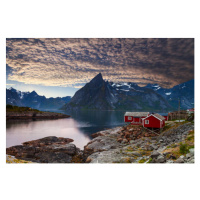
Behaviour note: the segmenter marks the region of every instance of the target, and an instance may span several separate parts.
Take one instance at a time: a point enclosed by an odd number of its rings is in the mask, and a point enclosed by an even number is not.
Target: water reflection
[[[38,139],[43,137],[52,136],[70,138],[74,139],[74,143],[75,143],[77,147],[81,148],[90,141],[90,140],[89,136],[83,133],[78,127],[77,123],[74,119],[70,118],[67,119],[50,120],[40,121],[23,121],[7,122],[7,123],[6,146],[9,147],[14,145],[18,145],[26,141]]]
[[[70,138],[74,139],[74,143],[78,147],[82,149],[91,139],[91,134],[105,129],[124,125],[123,118],[124,112],[116,111],[79,111],[75,112],[67,113],[69,112],[63,112],[63,113],[71,115],[71,118],[63,119],[52,120],[26,121],[18,120],[20,121],[7,121],[7,134],[6,138],[7,148],[14,145],[18,145],[26,141],[42,138],[42,137],[53,136]]]

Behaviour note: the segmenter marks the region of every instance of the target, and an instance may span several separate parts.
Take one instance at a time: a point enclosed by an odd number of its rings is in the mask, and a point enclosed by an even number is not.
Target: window
[[[145,124],[149,124],[149,120],[145,120]]]
[[[132,117],[128,117],[128,120],[132,120]]]

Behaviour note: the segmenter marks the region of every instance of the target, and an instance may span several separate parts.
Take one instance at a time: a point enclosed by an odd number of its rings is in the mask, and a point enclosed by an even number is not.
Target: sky
[[[39,95],[43,95],[47,97],[54,97],[73,96],[76,91],[82,87],[100,72],[102,73],[104,79],[113,82],[134,82],[141,86],[145,86],[149,83],[154,84],[158,84],[163,87],[170,88],[178,84],[194,79],[194,39],[190,38],[164,38],[154,39],[150,38],[146,39],[134,38],[95,38],[85,39],[71,38],[67,39],[61,38],[31,38],[17,39],[10,38],[6,40],[6,88],[12,87],[22,91],[31,91],[35,90]]]

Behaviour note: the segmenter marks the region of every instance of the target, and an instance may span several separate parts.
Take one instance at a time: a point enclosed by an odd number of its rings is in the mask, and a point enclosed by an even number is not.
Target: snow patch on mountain
[[[168,95],[171,95],[171,92],[167,93],[164,94]]]

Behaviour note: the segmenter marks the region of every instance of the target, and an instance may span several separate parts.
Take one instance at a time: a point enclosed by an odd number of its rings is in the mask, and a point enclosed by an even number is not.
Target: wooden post
[[[178,109],[178,113],[179,117],[178,115],[179,119],[179,124],[180,122],[180,99],[178,100],[179,104]]]

